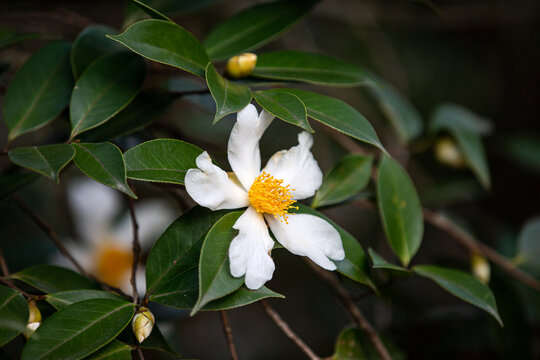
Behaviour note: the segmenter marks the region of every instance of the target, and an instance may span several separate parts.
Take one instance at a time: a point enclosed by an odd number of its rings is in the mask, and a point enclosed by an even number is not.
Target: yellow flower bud
[[[461,151],[456,144],[451,138],[446,137],[438,140],[435,145],[435,156],[438,161],[442,164],[455,168],[461,168],[465,167],[466,163]]]
[[[40,311],[36,304],[36,300],[31,300],[28,302],[29,312],[29,319],[27,324],[26,329],[23,333],[26,338],[29,338],[35,331],[40,325],[42,320],[42,316]]]
[[[151,334],[155,321],[154,315],[150,311],[147,307],[140,307],[137,314],[136,313],[134,317],[132,323],[132,328],[135,335],[139,343],[141,343]]]
[[[480,281],[485,284],[488,284],[490,279],[490,265],[488,261],[483,257],[475,253],[473,253],[471,257],[471,269],[474,276]]]
[[[234,56],[227,61],[226,67],[226,71],[229,76],[235,78],[240,78],[248,76],[252,73],[257,61],[257,55],[252,53],[245,53],[240,55]]]

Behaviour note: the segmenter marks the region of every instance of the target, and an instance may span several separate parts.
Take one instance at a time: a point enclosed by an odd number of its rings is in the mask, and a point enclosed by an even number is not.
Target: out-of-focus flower
[[[252,73],[257,61],[257,55],[252,53],[243,53],[243,54],[231,57],[228,61],[226,65],[226,73],[231,77],[236,78],[240,78],[248,76]]]
[[[490,280],[490,265],[488,261],[482,256],[476,253],[471,254],[471,269],[474,276],[484,284],[488,284]]]
[[[454,140],[448,137],[445,137],[438,140],[435,145],[435,157],[440,163],[457,169],[464,168],[466,164],[465,160],[461,151],[457,145]]]

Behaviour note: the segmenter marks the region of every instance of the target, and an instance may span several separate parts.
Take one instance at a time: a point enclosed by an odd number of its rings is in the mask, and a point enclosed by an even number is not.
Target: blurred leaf
[[[106,299],[125,300],[124,298],[114,293],[100,290],[70,290],[68,291],[63,291],[54,293],[46,296],[46,301],[58,310],[60,310],[66,307],[75,303],[90,299]]]
[[[300,19],[307,14],[313,5],[314,1],[276,1],[256,5],[236,14],[223,22],[209,34],[204,43],[208,53],[213,59],[224,59],[240,53],[255,49],[269,42],[291,26]]]
[[[436,206],[456,204],[461,202],[472,201],[486,194],[475,179],[467,178],[464,179],[449,179],[432,184],[419,189],[420,193],[421,203],[428,207]]]
[[[99,286],[87,278],[71,270],[64,268],[51,265],[42,264],[36,265],[11,275],[11,278],[19,280],[24,282],[46,293],[54,293],[62,291],[84,289],[95,289]]]
[[[359,140],[373,145],[386,152],[372,126],[366,118],[355,109],[341,100],[310,92],[296,89],[291,89],[287,88],[282,90],[293,94],[299,97],[306,107],[308,116],[334,129]]]
[[[394,160],[386,156],[384,156],[379,166],[379,170],[377,180],[377,201],[382,222],[389,244],[404,266],[408,265],[410,261],[417,251],[421,244],[424,227],[422,209],[415,187],[406,171]]]
[[[39,38],[43,35],[36,33],[14,33],[6,29],[0,28],[0,50],[5,49],[13,45],[24,41]]]
[[[142,143],[128,150],[124,155],[128,177],[139,180],[145,181],[162,182],[179,184],[183,184],[185,175],[188,169],[197,167],[195,160],[203,151],[196,146],[180,140],[170,139],[157,139]]]
[[[240,111],[249,104],[253,96],[250,88],[244,85],[234,84],[220,75],[212,63],[208,63],[206,70],[206,78],[208,87],[216,104],[216,113],[214,119],[214,123],[216,122],[226,115]]]
[[[398,265],[392,264],[386,260],[371,248],[369,247],[368,252],[373,264],[372,267],[378,269],[383,269],[393,271],[406,276],[412,275],[411,271]]]
[[[13,149],[9,151],[9,157],[11,161],[18,165],[37,172],[59,183],[59,173],[73,158],[75,154],[74,149],[68,144],[54,144],[52,145],[45,145],[37,147],[21,147]]]
[[[499,316],[495,299],[493,294],[489,287],[484,284],[469,274],[461,271],[435,266],[426,265],[412,267],[413,271],[419,275],[430,279],[436,282],[440,286],[455,296],[480,308],[491,315],[503,326],[502,321]]]
[[[157,20],[143,20],[132,25],[120,35],[110,35],[109,37],[119,42],[140,55],[154,61],[179,68],[204,78],[207,64],[210,61],[203,47],[193,35],[178,25],[169,21]]]
[[[108,344],[95,353],[85,358],[87,360],[130,360],[132,359],[131,355],[132,347],[116,340],[114,340]]]
[[[267,111],[280,119],[297,126],[309,132],[314,132],[307,119],[307,112],[306,107],[299,97],[293,94],[276,89],[277,90],[272,90],[258,91],[253,94],[257,103]]]
[[[0,175],[0,201],[4,200],[4,199],[21,188],[37,179],[39,176],[33,173],[23,173],[19,174],[12,174]]]
[[[136,196],[128,186],[126,178],[126,167],[124,163],[124,159],[120,150],[114,145],[105,141],[104,143],[73,143],[72,145],[76,151],[74,162],[81,171],[91,178],[103,184],[111,187],[123,192],[131,197],[136,198]]]
[[[256,66],[252,74],[253,76],[257,77],[290,81],[299,81],[317,85],[334,86],[354,86],[372,84],[373,80],[368,72],[357,65],[335,58],[324,55],[299,51],[283,50],[259,55]]]
[[[207,89],[207,85],[206,82],[200,82],[198,78],[180,77],[170,77],[161,84],[161,88],[167,91],[172,92],[181,93],[199,91],[203,91]]]
[[[29,317],[29,312],[27,303],[23,296],[18,292],[4,286],[0,286],[0,347],[5,345],[21,332],[25,330]]]
[[[9,128],[8,142],[25,133],[42,127],[57,117],[68,104],[73,86],[73,78],[69,58],[71,44],[67,42],[53,42],[36,52],[19,70],[10,84],[5,95],[3,105],[3,116]]]
[[[147,7],[151,7],[154,12],[158,13],[162,16],[169,15],[169,16],[181,13],[195,11],[210,5],[216,2],[218,0],[199,0],[195,1],[191,0],[135,0],[133,1],[139,5],[142,4]],[[156,16],[153,16],[157,18],[157,14],[153,14]],[[151,16],[152,14],[149,12]]]
[[[361,190],[368,184],[370,179],[373,160],[373,156],[367,155],[349,154],[340,160],[338,164],[325,176],[322,185],[316,192],[311,206],[315,208],[323,206],[335,204],[346,200],[353,196]]]
[[[435,132],[452,128],[462,131],[471,132],[480,135],[489,135],[492,131],[493,127],[491,121],[474,113],[468,109],[457,104],[449,103],[445,103],[438,105],[434,112],[430,125],[430,131]]]
[[[256,290],[250,290],[244,285],[239,288],[239,289],[228,295],[219,299],[210,302],[201,309],[204,310],[214,311],[221,310],[226,310],[236,308],[247,305],[266,298],[284,298],[286,297],[269,289],[264,286]]]
[[[515,258],[515,262],[532,271],[536,274],[540,274],[540,218],[537,217],[527,222],[522,229],[517,240],[517,249]]]
[[[540,137],[522,134],[523,135],[514,135],[507,138],[505,140],[502,147],[502,155],[529,170],[535,171],[536,173],[540,173],[540,156],[537,155],[540,154]]]
[[[365,332],[357,328],[349,328],[344,330],[340,333],[335,345],[335,351],[332,360],[379,360],[380,356]],[[388,351],[394,360],[404,360],[405,358],[404,354],[393,346],[383,339],[383,341]]]
[[[90,65],[77,81],[70,103],[70,116],[72,129],[71,139],[83,132],[103,124],[119,112],[132,101],[139,91],[145,78],[145,65],[141,58],[128,52],[120,52],[103,56]]]
[[[173,355],[177,356],[179,354],[175,351],[174,351],[164,337],[158,327],[158,326],[154,325],[151,333],[148,338],[147,337],[141,345],[140,343],[140,347],[146,349],[152,349],[167,353]]]
[[[22,354],[22,360],[55,359],[80,359],[92,353],[112,340],[129,324],[134,312],[134,303],[109,299],[90,299],[69,306],[55,313],[45,320],[27,342]]]
[[[152,5],[148,5],[149,1],[131,0],[132,2],[149,15],[153,18],[155,19],[168,21],[173,22],[170,18],[163,14],[159,11],[155,9]]]

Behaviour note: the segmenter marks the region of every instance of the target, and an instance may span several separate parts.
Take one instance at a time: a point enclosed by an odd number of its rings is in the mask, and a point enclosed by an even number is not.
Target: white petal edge
[[[323,175],[316,160],[314,158],[310,150],[313,144],[313,136],[307,132],[301,132],[298,136],[299,144],[287,150],[280,151],[272,156],[263,170],[278,179],[284,179],[284,185],[289,185],[292,190],[291,193],[295,200],[303,199],[313,196],[322,183]]]
[[[254,290],[258,289],[271,279],[275,268],[274,263],[269,253],[273,247],[274,242],[270,236],[265,222],[263,216],[250,206],[247,209],[234,224],[233,228],[239,230],[239,234],[232,240],[229,250],[230,269],[232,276],[237,277],[245,276],[245,283],[248,288]]]
[[[271,215],[265,213],[265,218],[277,240],[288,250],[292,253],[297,255],[309,257],[313,262],[327,270],[335,270],[336,266],[331,260],[337,261],[344,260],[345,254],[341,238],[338,232],[333,226],[323,219],[313,215],[305,214],[293,214],[288,216],[288,224],[276,219]]]
[[[249,205],[248,193],[242,187],[238,185],[230,179],[228,174],[217,166],[213,164],[207,152],[204,152],[196,158],[196,162],[198,169],[189,169],[185,177],[185,184],[186,190],[193,200],[199,204],[212,210],[241,208]]]
[[[228,144],[228,159],[232,169],[246,190],[249,190],[254,179],[259,175],[261,167],[261,161],[259,145],[259,141],[265,131],[273,120],[274,116],[264,110],[258,115],[254,105],[248,104],[245,108],[238,112],[237,116],[237,120],[231,132]]]

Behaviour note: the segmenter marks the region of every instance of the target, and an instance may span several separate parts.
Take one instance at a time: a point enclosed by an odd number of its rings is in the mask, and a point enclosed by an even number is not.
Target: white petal
[[[288,150],[284,150],[276,153],[271,158],[263,171],[269,173],[276,178],[284,180],[284,185],[290,185],[292,195],[295,200],[304,199],[313,196],[316,190],[321,186],[323,175],[319,167],[317,162],[310,151],[310,149],[313,144],[313,137],[307,132],[303,132],[298,135],[299,144]]]
[[[309,257],[314,262],[320,266],[328,270],[336,270],[336,265],[329,260],[339,261],[344,259],[345,255],[340,235],[334,227],[322,218],[307,214],[297,214],[288,216],[288,224],[275,219],[272,215],[266,214],[265,218],[278,241],[293,254]]]
[[[232,169],[246,190],[248,190],[256,177],[260,174],[261,162],[259,146],[259,141],[266,129],[273,120],[274,116],[263,110],[259,116],[254,105],[250,104],[237,113],[237,121],[232,129],[228,144],[228,159]]]
[[[238,185],[229,178],[228,174],[217,166],[213,164],[207,152],[204,152],[196,158],[196,163],[199,169],[189,169],[185,177],[185,186],[188,193],[196,203],[212,210],[225,209],[233,209],[247,206],[249,204],[248,193],[239,185]]]
[[[250,289],[255,290],[263,286],[265,282],[271,279],[275,268],[274,263],[268,252],[273,248],[274,242],[270,236],[265,222],[263,216],[250,206],[240,217],[232,228],[239,230],[239,234],[232,240],[229,250],[230,269],[233,276],[238,277],[245,275],[245,284]]]

